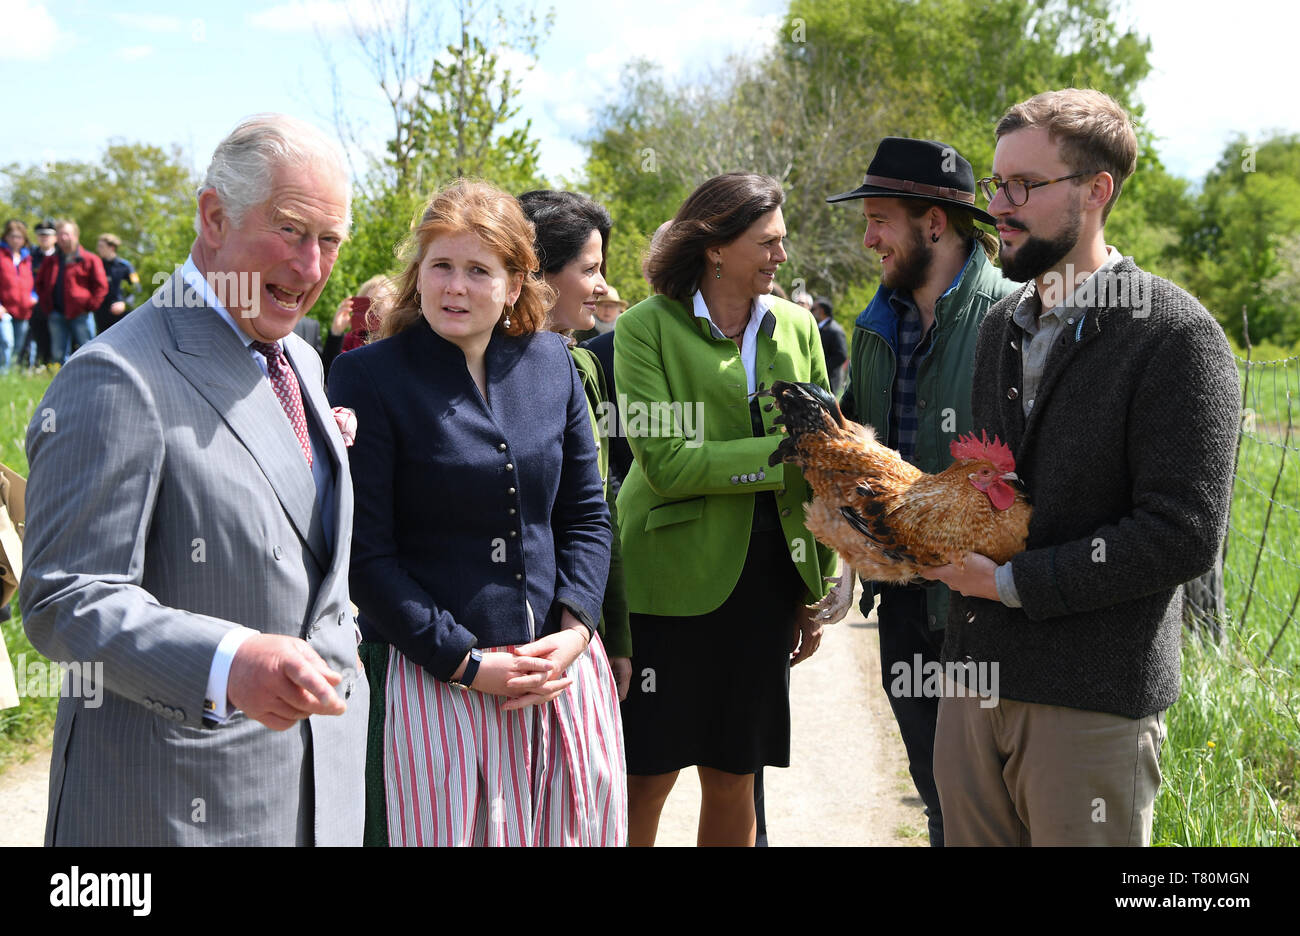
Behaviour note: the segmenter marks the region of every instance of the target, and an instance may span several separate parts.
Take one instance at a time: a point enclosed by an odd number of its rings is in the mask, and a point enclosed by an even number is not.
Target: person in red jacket
[[[34,285],[30,252],[27,243],[27,229],[22,221],[11,219],[5,225],[0,251],[0,373],[7,371],[12,357],[17,357],[25,342],[34,303],[33,292]]]
[[[101,259],[95,253],[83,249],[79,243],[79,226],[71,220],[61,220],[56,225],[57,253],[39,267],[36,285],[40,308],[48,314],[51,337],[51,360],[64,364],[73,349],[89,342],[96,335],[93,312],[103,302],[108,290],[108,282]]]

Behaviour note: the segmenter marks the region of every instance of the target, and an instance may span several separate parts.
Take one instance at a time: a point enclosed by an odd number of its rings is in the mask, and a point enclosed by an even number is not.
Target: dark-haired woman
[[[623,706],[629,789],[629,842],[653,845],[660,811],[681,767],[698,766],[702,791],[699,844],[754,844],[753,777],[757,768],[789,764],[789,667],[814,653],[822,632],[806,605],[824,595],[823,577],[833,572],[833,553],[816,543],[803,525],[803,502],[811,495],[797,468],[767,463],[780,435],[772,403],[754,395],[781,379],[828,385],[817,326],[809,312],[770,295],[778,266],[785,260],[781,185],[767,176],[732,172],[706,181],[683,203],[668,229],[660,234],[645,265],[655,295],[620,316],[614,350],[624,422],[636,460],[618,496],[620,528],[632,628],[634,684]]]
[[[543,279],[556,295],[548,316],[548,328],[566,337],[588,401],[588,411],[599,455],[600,472],[613,524],[617,522],[616,506],[609,498],[610,440],[606,435],[610,422],[607,412],[610,397],[608,380],[594,354],[574,344],[572,333],[593,327],[596,304],[608,291],[604,276],[606,255],[612,222],[604,207],[576,193],[542,189],[519,195],[519,202],[535,227],[535,246]],[[631,677],[631,644],[620,548],[615,537],[611,550],[609,579],[605,590],[599,631],[613,670],[620,700],[626,697]]]
[[[514,197],[482,183],[460,181],[435,194],[415,231],[395,303],[380,325],[380,339],[336,358],[330,377],[330,400],[357,413],[356,441],[349,451],[354,477],[366,479],[365,495],[356,498],[350,584],[364,627],[393,646],[386,679],[385,768],[388,837],[392,845],[620,845],[627,836],[622,738],[613,678],[602,644],[594,637],[606,576],[611,535],[582,386],[563,340],[543,330],[549,290],[531,274],[537,267],[530,226]]]

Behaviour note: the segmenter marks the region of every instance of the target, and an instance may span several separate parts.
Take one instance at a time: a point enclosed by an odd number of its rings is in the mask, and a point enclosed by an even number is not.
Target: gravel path
[[[806,845],[927,845],[923,806],[911,782],[904,749],[888,701],[880,685],[879,650],[874,613],[866,621],[855,608],[842,622],[827,628],[817,653],[791,671],[792,744],[790,768],[764,770],[768,839],[771,847]],[[657,845],[695,845],[700,793],[696,771],[683,770],[664,808]]]
[[[905,753],[880,682],[875,616],[865,621],[856,609],[845,620],[827,629],[818,653],[792,670],[791,697],[793,714],[791,768],[765,770],[768,833],[771,846],[822,845],[926,845],[925,824],[921,804],[908,776]],[[49,749],[36,748],[28,760],[0,775],[0,846],[37,846],[42,843],[47,800]],[[694,845],[698,818],[699,786],[694,770],[683,771],[665,807],[658,838],[659,845]]]

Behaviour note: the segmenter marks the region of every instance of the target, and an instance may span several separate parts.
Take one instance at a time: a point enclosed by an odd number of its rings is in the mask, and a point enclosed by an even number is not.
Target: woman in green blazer
[[[767,463],[781,433],[769,398],[756,396],[776,380],[807,381],[829,388],[818,330],[809,312],[770,295],[776,269],[785,259],[781,185],[767,176],[733,173],[708,180],[691,195],[653,246],[645,269],[656,294],[619,316],[614,351],[622,423],[636,460],[618,496],[619,525],[632,634],[632,688],[623,705],[629,786],[629,843],[653,844],[661,808],[682,766],[698,766],[703,794],[699,844],[754,844],[753,778],[755,770],[789,763],[788,667],[814,653],[822,632],[805,606],[825,594],[824,577],[834,572],[834,553],[817,543],[804,526],[803,504],[811,494],[797,467]]]

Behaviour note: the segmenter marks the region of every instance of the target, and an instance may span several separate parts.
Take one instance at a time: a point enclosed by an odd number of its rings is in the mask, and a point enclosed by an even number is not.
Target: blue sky
[[[110,138],[180,145],[201,169],[216,143],[241,117],[257,111],[284,110],[330,128],[333,103],[326,60],[334,59],[345,91],[344,107],[378,149],[387,135],[385,102],[357,58],[347,31],[348,14],[365,19],[390,0],[238,0],[221,5],[154,0],[105,3],[86,0],[0,0],[0,61],[23,74],[9,100],[5,134],[0,137],[0,163],[96,158]],[[1237,0],[1228,8],[1212,3],[1136,0],[1122,16],[1152,38],[1154,70],[1140,92],[1163,159],[1172,172],[1199,181],[1235,130],[1254,138],[1271,128],[1300,133],[1300,100],[1294,93],[1294,41],[1268,0]],[[544,171],[553,177],[577,173],[593,116],[615,88],[622,63],[632,56],[650,57],[676,78],[697,77],[732,54],[762,51],[782,16],[787,0],[602,0],[598,3],[555,0],[555,25],[542,42],[540,62],[526,80],[522,103],[541,141]]]

